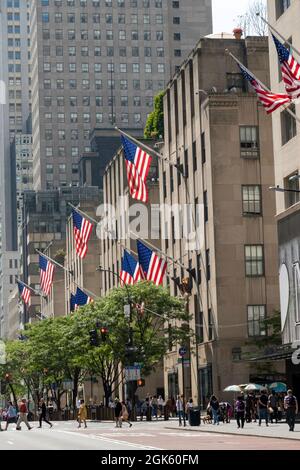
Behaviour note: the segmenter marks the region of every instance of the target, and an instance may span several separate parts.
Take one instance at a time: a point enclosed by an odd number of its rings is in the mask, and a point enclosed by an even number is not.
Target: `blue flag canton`
[[[39,258],[39,266],[41,270],[46,271],[47,269],[48,264],[48,260],[44,257],[40,255]]]
[[[121,136],[122,143],[126,160],[130,161],[130,162],[134,163],[137,146],[134,144],[129,140],[123,136]]]
[[[25,286],[22,282],[18,281],[17,282],[20,295],[21,294],[22,294],[25,287]]]
[[[254,77],[244,68],[239,64],[238,64],[244,79],[245,79],[251,82],[255,81]]]
[[[73,223],[75,227],[79,230],[81,230],[82,220],[83,219],[81,215],[76,211],[73,209],[72,208],[72,213]]]
[[[272,34],[274,42],[276,46],[280,62],[282,63],[288,61],[290,56],[290,52],[277,38],[273,35]]]
[[[88,302],[88,297],[81,289],[77,288],[76,295],[76,303],[77,305],[82,306],[86,305]]]
[[[123,271],[129,273],[133,278],[136,269],[137,263],[137,262],[125,249],[124,254],[124,256],[122,260],[122,269]]]
[[[142,243],[139,241],[137,241],[137,245],[139,258],[140,263],[144,272],[148,273],[149,268],[151,259],[153,252],[147,247]]]

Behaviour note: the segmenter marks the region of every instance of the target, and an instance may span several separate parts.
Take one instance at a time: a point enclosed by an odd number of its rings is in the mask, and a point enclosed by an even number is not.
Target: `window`
[[[88,73],[89,71],[89,64],[87,63],[82,63],[81,65],[81,69],[82,73]]]
[[[95,101],[97,107],[104,105],[103,104],[103,100],[102,96],[96,96]]]
[[[99,30],[94,30],[94,40],[100,40],[101,38],[101,31]]]
[[[152,64],[148,63],[146,63],[145,66],[145,72],[148,73],[152,73]]]
[[[78,130],[76,129],[71,129],[71,140],[78,140]]]
[[[163,15],[159,14],[157,15],[156,16],[156,24],[163,24]]]
[[[76,113],[71,113],[70,116],[70,122],[73,123],[77,123],[78,121],[78,114]]]
[[[58,149],[58,156],[61,157],[65,157],[65,147],[59,146]]]
[[[62,13],[55,13],[55,23],[61,23],[62,21]]]
[[[56,56],[63,56],[63,46],[56,46]]]
[[[52,129],[45,129],[45,140],[52,140],[53,136],[52,131]]]
[[[162,0],[155,0],[155,7],[158,8],[162,8]]]
[[[101,113],[96,113],[96,123],[98,124],[103,122],[103,114]]]
[[[295,173],[284,179],[284,188],[290,191],[286,192],[285,193],[285,205],[286,209],[290,207],[299,202],[300,196],[300,192],[296,192],[300,190],[299,185],[299,176],[298,172],[295,172]]]
[[[164,49],[163,47],[159,47],[158,49],[157,47],[157,57],[164,57]]]
[[[50,63],[46,63],[46,61],[43,65],[45,66],[43,68],[44,72],[50,72],[51,70],[51,65]]]
[[[81,39],[84,40],[88,40],[88,31],[84,30],[82,30],[81,33]]]
[[[163,41],[163,31],[157,31],[156,33],[156,37],[157,41]]]
[[[172,1],[172,6],[174,9],[178,9],[179,7],[179,1]]]
[[[140,80],[133,80],[133,89],[136,90],[140,90]]]
[[[49,79],[45,79],[44,82],[44,89],[51,89],[51,80]]]
[[[69,88],[72,89],[77,89],[77,80],[75,79],[70,79],[69,82]]]
[[[243,211],[243,215],[261,215],[262,210],[261,197],[261,187],[258,185],[247,185],[243,186],[242,187],[242,191]]]
[[[175,49],[174,52],[174,56],[177,57],[181,57],[182,53],[181,54],[181,49]]]
[[[71,156],[74,157],[78,157],[79,155],[79,148],[77,147],[72,147],[71,150]]]
[[[282,141],[282,145],[284,145],[290,141],[290,140],[296,136],[297,132],[296,120],[295,119],[286,109],[285,111],[281,112],[281,125]],[[294,103],[289,108],[295,115],[295,111],[296,112]]]
[[[214,324],[212,311],[210,308],[208,311],[208,340],[211,341],[214,339]]]
[[[145,14],[143,17],[143,20],[144,24],[150,24],[150,16],[149,14]]]
[[[118,23],[121,24],[125,24],[125,14],[119,14],[118,17]]]
[[[68,30],[68,40],[75,40],[76,36],[75,31],[73,30]]]
[[[146,107],[148,107],[152,108],[153,106],[153,97],[151,96],[147,96],[145,99],[145,103]]]
[[[111,30],[107,30],[106,33],[106,39],[109,40],[113,40],[113,31]]]
[[[164,73],[165,71],[165,69],[164,64],[158,64],[158,72],[160,73]]]
[[[245,261],[246,277],[256,277],[264,275],[264,252],[263,245],[246,245],[245,248]]]
[[[52,157],[53,155],[53,148],[51,147],[46,147],[46,157]]]
[[[138,31],[132,31],[132,40],[138,40]]]
[[[69,72],[74,72],[75,74],[76,70],[76,63],[69,63]]]
[[[275,0],[276,2],[276,18],[278,19],[290,6],[290,0]]]
[[[44,106],[46,107],[50,107],[52,103],[52,99],[51,96],[45,96],[44,99]]]
[[[69,13],[67,16],[67,22],[70,23],[75,23],[75,13]]]
[[[128,105],[128,96],[121,96],[121,106],[127,107]]]
[[[64,64],[62,63],[56,63],[56,71],[59,72],[63,72],[64,70]]]
[[[127,53],[126,51],[126,47],[120,47],[119,50],[119,56],[122,57],[126,57]]]
[[[180,23],[180,17],[173,17],[173,24],[175,24],[179,25]]]
[[[83,96],[82,101],[82,105],[85,106],[89,106],[90,104],[90,96]]]
[[[148,90],[153,90],[153,81],[151,80],[145,80],[145,89]]]
[[[258,128],[255,126],[240,126],[240,149],[242,158],[259,158],[259,149],[258,132]]]
[[[201,135],[201,151],[202,163],[203,165],[206,161],[206,144],[205,133],[204,131]]]
[[[82,80],[82,89],[85,90],[90,89],[90,80],[86,79],[84,80]]]
[[[128,85],[127,80],[120,80],[120,89],[122,90],[126,90],[128,89]]]
[[[133,99],[133,105],[134,107],[138,107],[141,106],[141,97],[139,96],[134,96]]]
[[[140,65],[139,63],[135,63],[133,64],[132,65],[132,69],[133,73],[139,73],[140,71],[139,65]]]
[[[174,40],[176,41],[180,41],[181,39],[181,34],[179,33],[174,33]]]
[[[42,22],[45,23],[49,23],[49,13],[47,12],[42,12]]]
[[[263,305],[252,305],[247,307],[247,316],[248,332],[248,336],[250,337],[267,336],[267,331],[265,322],[266,318],[266,307]]]
[[[208,248],[206,251],[206,274],[207,280],[208,282],[211,278],[211,273],[210,256],[210,251]]]
[[[90,121],[90,113],[83,113],[83,122],[85,123],[89,123]]]
[[[101,47],[95,47],[94,50],[94,56],[101,56]]]
[[[126,31],[124,30],[120,30],[119,33],[119,40],[126,40]]]
[[[97,24],[100,23],[100,14],[93,14],[93,23]]]
[[[124,123],[128,123],[129,121],[128,113],[122,113],[121,116],[121,122]]]
[[[58,139],[61,140],[65,140],[65,130],[58,130]]]
[[[241,347],[235,347],[233,348],[232,349],[232,361],[237,362],[237,361],[241,361],[242,359],[242,351]]]
[[[124,64],[120,64],[120,73],[126,73],[127,71],[127,65],[126,63]]]
[[[138,22],[138,15],[136,14],[132,14],[131,17],[131,23],[133,24],[137,24]]]
[[[114,49],[111,45],[110,47],[107,47],[107,56],[110,57],[114,56]]]

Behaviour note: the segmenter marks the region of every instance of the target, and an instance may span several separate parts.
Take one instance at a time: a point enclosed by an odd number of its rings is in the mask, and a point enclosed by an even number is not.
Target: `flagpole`
[[[138,146],[142,148],[146,151],[151,155],[155,156],[160,160],[165,162],[172,166],[177,167],[177,164],[166,158],[161,154],[152,148],[142,142],[141,142],[125,132],[117,127],[114,128],[119,132],[119,133],[133,142]]]
[[[232,57],[232,59],[240,65],[248,72],[252,75],[255,80],[261,85],[264,90],[270,93],[272,93],[272,91],[257,78],[245,65],[241,63],[237,57],[232,54],[227,48],[225,51],[225,52]],[[288,107],[290,106],[282,105],[280,106],[284,108],[285,112],[286,110],[299,124],[300,122],[300,118]]]
[[[33,288],[31,287],[23,281],[21,280],[17,277],[15,277],[16,281],[22,284],[26,287],[36,295],[38,295],[42,297],[44,296],[39,292]]]
[[[97,221],[86,213],[82,211],[77,207],[76,207],[72,204],[69,202],[68,201],[68,205],[73,209],[84,217],[88,218],[92,222],[97,225],[98,225],[99,221]]]
[[[269,30],[273,30],[274,33],[286,44],[300,57],[300,51],[295,48],[292,43],[287,40],[286,39],[280,32],[276,29],[263,17],[262,17],[260,13],[258,11],[257,16],[271,29]]]

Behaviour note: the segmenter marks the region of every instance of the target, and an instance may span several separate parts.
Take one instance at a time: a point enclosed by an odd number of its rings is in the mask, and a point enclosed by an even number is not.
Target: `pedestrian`
[[[193,399],[191,397],[186,404],[186,408],[185,410],[188,421],[191,426],[191,415],[190,411],[191,411],[194,405],[193,403]]]
[[[272,390],[272,391],[268,398],[268,403],[270,415],[270,421],[272,425],[275,418],[275,422],[278,423],[278,398],[277,398],[275,390]]]
[[[152,415],[153,419],[155,416],[157,421],[158,419],[158,402],[156,394],[155,396],[151,397],[150,402],[150,404],[152,412]]]
[[[213,425],[217,424],[218,426],[219,424],[219,408],[220,410],[219,402],[216,396],[214,395],[212,395],[209,402],[208,408],[211,410],[213,419]]]
[[[119,399],[119,398],[116,397],[115,400],[115,408],[114,406],[115,413],[115,417],[116,427],[122,427],[122,405]]]
[[[42,423],[43,419],[52,429],[52,423],[47,420],[47,410],[45,402],[43,398],[42,397],[39,403],[40,412],[39,419],[39,428],[42,428]]]
[[[293,395],[293,391],[291,389],[287,391],[287,395],[284,399],[284,408],[286,411],[286,420],[289,426],[289,431],[294,431],[295,423],[295,419],[298,412],[298,405],[297,398]]]
[[[265,420],[267,428],[268,426],[268,398],[266,390],[262,390],[260,397],[259,395],[258,404],[259,424],[260,427],[261,425],[261,423],[264,418]]]
[[[182,426],[183,412],[184,411],[183,408],[184,406],[182,396],[178,395],[177,397],[176,404],[176,410],[179,420],[179,426]]]
[[[161,395],[158,398],[158,411],[159,417],[163,417],[162,416],[164,413],[165,402]]]
[[[125,403],[126,405],[126,406],[128,413],[129,419],[131,419],[132,409],[132,403],[130,399],[128,398],[127,398]]]
[[[251,391],[249,391],[249,392],[246,399],[246,419],[248,423],[252,422],[252,421],[256,422],[256,399],[254,393]]]
[[[25,398],[23,398],[19,404],[19,415],[16,428],[17,430],[21,430],[21,423],[24,422],[29,430],[33,429],[32,428],[29,424],[27,419],[28,411],[27,402]]]
[[[7,430],[9,425],[9,424],[16,423],[17,421],[17,412],[15,407],[12,402],[9,402],[8,405],[6,416],[6,425],[5,430]]]
[[[239,396],[238,396],[236,401],[235,404],[236,419],[238,428],[244,428],[245,420],[245,414],[246,406],[245,402],[244,397],[245,396],[241,395]]]
[[[129,415],[128,410],[124,401],[122,401],[122,403],[121,418],[122,422],[126,422],[128,423],[130,428],[132,427],[132,424],[129,419]]]
[[[81,423],[83,420],[84,424],[84,428],[87,428],[86,420],[87,418],[87,409],[85,403],[83,399],[81,399],[78,413],[78,428],[81,428]]]

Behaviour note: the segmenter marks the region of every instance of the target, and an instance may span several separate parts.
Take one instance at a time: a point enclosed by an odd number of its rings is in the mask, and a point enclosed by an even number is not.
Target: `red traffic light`
[[[8,373],[6,373],[5,375],[5,379],[8,383],[10,381],[11,377],[12,376]]]
[[[145,380],[143,379],[138,379],[137,382],[137,386],[140,387],[144,387],[145,385]]]
[[[102,335],[103,334],[108,334],[108,328],[106,327],[101,327],[100,331]]]

